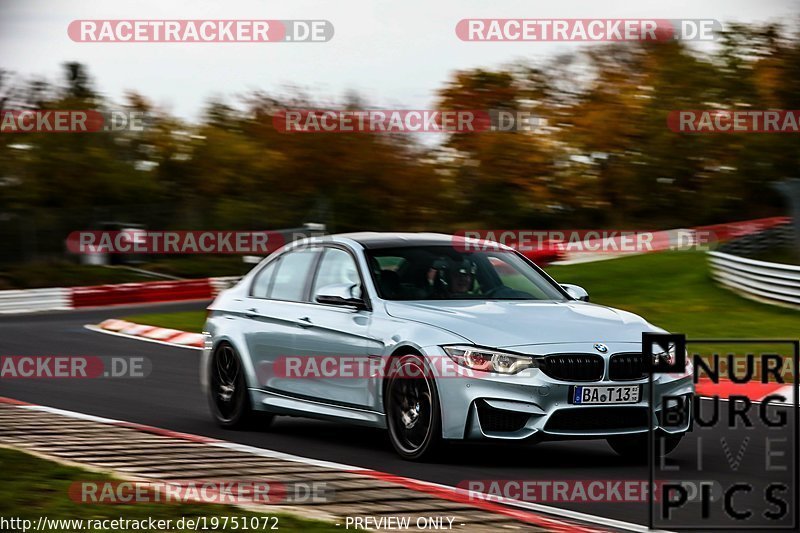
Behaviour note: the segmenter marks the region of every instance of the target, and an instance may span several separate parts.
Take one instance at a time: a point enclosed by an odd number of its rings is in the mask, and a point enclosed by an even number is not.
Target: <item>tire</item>
[[[609,437],[607,440],[612,449],[619,455],[623,457],[628,458],[638,463],[644,463],[648,461],[648,453],[649,445],[647,432],[642,434]],[[657,458],[665,456],[672,452],[679,444],[686,433],[681,433],[677,434],[656,434],[656,448]]]
[[[211,412],[215,420],[220,427],[231,429],[243,429],[253,427],[258,419],[259,425],[267,426],[271,421],[272,415],[257,417],[252,409],[242,362],[240,357],[233,346],[228,343],[220,343],[213,353],[209,360],[209,384],[208,399]]]
[[[396,371],[391,372],[387,379],[385,390],[384,403],[386,413],[389,438],[395,450],[404,460],[421,461],[432,459],[441,446],[441,417],[438,394],[435,383],[423,358],[416,354],[406,354],[392,360],[391,368]]]

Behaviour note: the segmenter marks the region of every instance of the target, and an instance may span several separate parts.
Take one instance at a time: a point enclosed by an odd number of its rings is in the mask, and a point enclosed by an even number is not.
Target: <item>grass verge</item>
[[[548,273],[560,282],[582,285],[588,291],[592,302],[627,310],[642,316],[652,323],[669,331],[684,333],[690,338],[710,337],[763,338],[767,337],[796,338],[800,335],[800,312],[748,300],[716,285],[710,276],[705,254],[701,252],[662,252],[591,263],[565,266],[549,266]]]
[[[195,311],[185,311],[170,313],[159,313],[141,314],[122,317],[122,320],[127,320],[135,323],[179,330],[190,332],[201,332],[205,321],[206,314],[204,310],[197,310]]]
[[[140,503],[134,504],[86,504],[73,501],[68,494],[69,487],[75,481],[113,481],[111,477],[50,461],[14,449],[0,448],[0,463],[4,480],[0,485],[0,516],[8,519],[12,517],[31,520],[35,526],[40,516],[56,519],[87,519],[98,520],[123,518],[132,520],[171,519],[173,524],[182,517],[219,517],[237,517],[240,521],[245,518],[276,516],[280,530],[323,532],[340,530],[334,524],[315,520],[302,519],[291,515],[271,513],[266,506],[264,515],[221,504]],[[169,531],[189,531],[174,528]],[[157,531],[149,529],[142,529],[138,531]]]

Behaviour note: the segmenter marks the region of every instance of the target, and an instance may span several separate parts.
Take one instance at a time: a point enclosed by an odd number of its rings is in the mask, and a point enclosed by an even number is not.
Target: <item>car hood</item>
[[[464,338],[477,345],[500,348],[527,345],[584,342],[622,342],[641,343],[642,332],[663,332],[635,314],[599,305],[576,301],[555,302],[549,301],[448,301],[431,302],[386,302],[387,313],[394,317],[423,323],[449,331]]]

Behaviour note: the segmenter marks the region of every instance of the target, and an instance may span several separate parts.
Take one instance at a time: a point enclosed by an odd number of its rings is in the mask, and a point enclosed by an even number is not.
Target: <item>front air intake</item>
[[[585,431],[589,432],[608,431],[640,430],[648,428],[649,412],[647,408],[641,407],[582,407],[584,408],[562,409],[557,411],[549,418],[545,430],[556,432],[563,431],[576,432]]]
[[[540,370],[552,378],[565,381],[576,382],[584,382],[597,381],[602,378],[604,369],[604,361],[601,356],[593,354],[554,354],[544,357],[538,361]]]
[[[621,353],[611,356],[609,364],[609,378],[614,381],[637,380],[646,378],[647,374],[642,353]]]

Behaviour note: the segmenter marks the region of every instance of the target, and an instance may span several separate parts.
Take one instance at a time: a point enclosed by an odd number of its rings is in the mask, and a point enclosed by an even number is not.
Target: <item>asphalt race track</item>
[[[198,363],[200,351],[157,344],[90,331],[83,325],[138,312],[198,309],[201,303],[182,303],[154,306],[0,317],[0,355],[52,355],[143,356],[149,358],[153,366],[151,375],[145,379],[63,379],[0,379],[0,395],[32,403],[217,438],[314,458],[368,468],[428,481],[454,486],[465,480],[486,479],[592,480],[648,479],[647,467],[633,465],[616,455],[604,441],[559,442],[534,445],[453,445],[443,462],[422,464],[403,461],[396,456],[383,432],[305,419],[280,417],[268,431],[239,432],[220,429],[212,421],[198,383]],[[751,432],[728,433],[727,437],[728,454],[719,446],[720,434],[716,428],[703,432],[703,446],[718,446],[704,452],[703,474],[696,474],[698,430],[688,436],[669,458],[668,464],[686,471],[676,475],[684,479],[715,479],[723,484],[744,480],[764,484],[782,474],[769,474],[764,472],[765,436],[772,430],[757,425]],[[574,502],[545,504],[582,513],[645,525],[648,519],[647,503],[595,502]],[[791,423],[774,434],[790,439],[785,460],[792,469],[791,446],[794,427]],[[750,435],[750,445],[739,455],[741,438]],[[769,508],[762,501],[753,505],[755,515]],[[738,470],[733,472],[729,464],[740,455]],[[741,495],[736,501],[747,502],[747,497]]]

